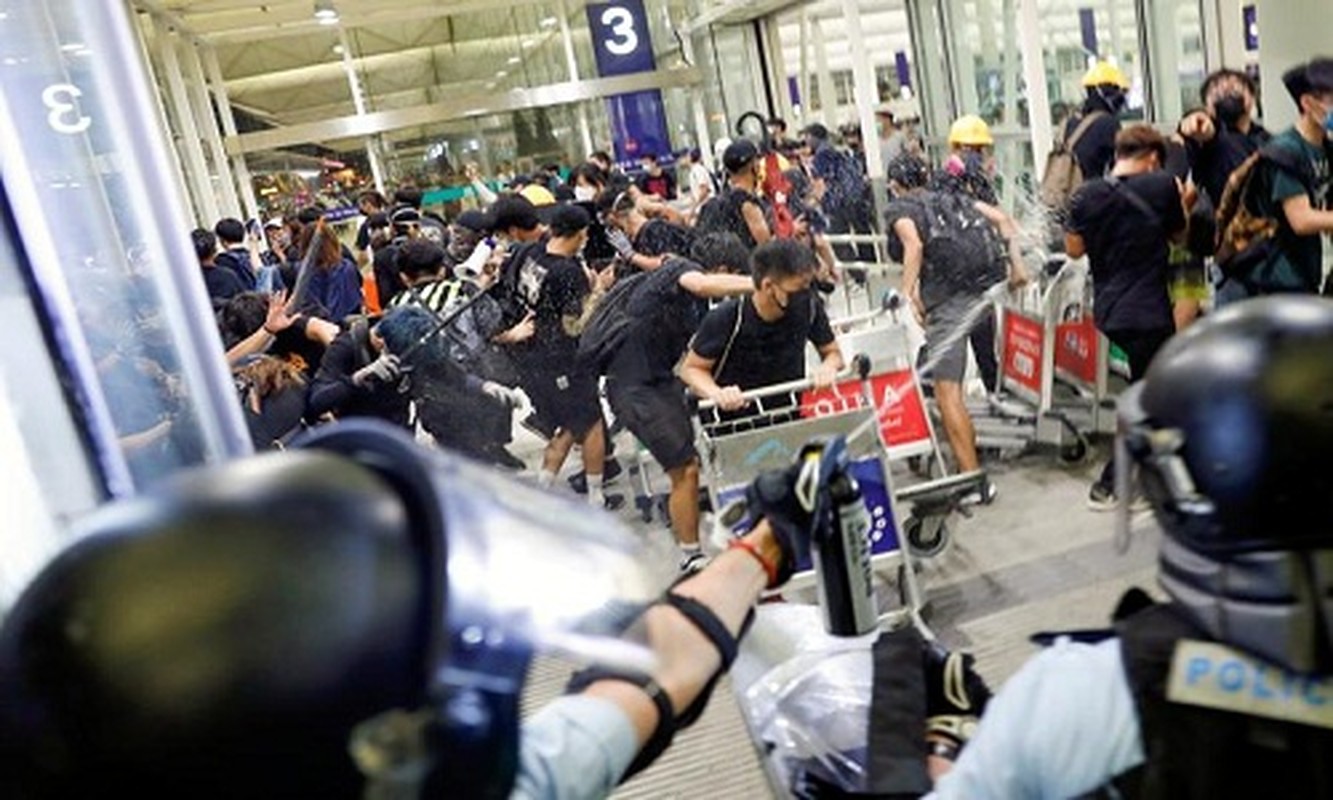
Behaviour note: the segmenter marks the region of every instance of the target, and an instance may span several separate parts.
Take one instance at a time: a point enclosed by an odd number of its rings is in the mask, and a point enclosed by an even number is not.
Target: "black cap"
[[[548,222],[552,235],[558,237],[568,237],[588,228],[592,221],[591,216],[582,206],[573,204],[559,204],[552,209],[549,216]]]
[[[822,140],[828,139],[829,133],[827,127],[820,123],[816,122],[809,125],[801,131],[803,135],[810,136]]]
[[[502,195],[491,207],[490,212],[493,223],[493,229],[497,231],[505,231],[511,228],[516,228],[520,230],[531,230],[537,228],[541,223],[535,207],[528,199],[519,195]]]
[[[470,209],[462,212],[454,222],[459,226],[478,233],[488,233],[494,229],[495,225],[494,217],[486,212],[475,209]]]
[[[757,145],[748,139],[739,139],[728,146],[723,155],[723,165],[728,173],[737,173],[753,162],[760,154]]]
[[[393,224],[404,224],[419,223],[421,218],[418,210],[410,205],[400,204],[393,209],[390,213],[390,219]]]

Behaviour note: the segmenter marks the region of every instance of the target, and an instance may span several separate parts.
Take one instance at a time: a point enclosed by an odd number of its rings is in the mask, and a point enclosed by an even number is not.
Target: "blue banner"
[[[909,88],[912,86],[910,65],[906,51],[897,51],[895,54],[895,69],[900,86]]]
[[[1092,55],[1099,55],[1095,13],[1092,8],[1080,8],[1079,15],[1082,43],[1085,50]]]
[[[656,70],[656,66],[643,0],[615,0],[614,2],[592,3],[586,6],[590,32],[599,76],[608,77]],[[672,153],[663,100],[659,90],[647,90],[608,98],[606,103],[617,161],[635,160],[649,154],[666,157]]]
[[[1242,7],[1242,18],[1244,29],[1245,48],[1247,52],[1256,52],[1259,47],[1259,36],[1257,16],[1257,9],[1255,5],[1251,4]]]

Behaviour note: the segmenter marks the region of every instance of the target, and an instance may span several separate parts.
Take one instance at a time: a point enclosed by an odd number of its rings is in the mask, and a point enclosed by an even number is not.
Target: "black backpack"
[[[624,343],[635,317],[629,313],[630,302],[635,292],[652,272],[640,272],[619,279],[600,301],[580,334],[577,355],[577,364],[579,368],[596,375],[604,375],[612,359]]]
[[[918,226],[924,245],[924,263],[922,281],[923,300],[928,307],[954,294],[979,294],[1008,277],[1008,253],[1006,244],[992,223],[975,208],[974,201],[968,196],[952,192],[931,191],[895,201]],[[897,261],[902,259],[902,243],[890,231],[889,252]]]

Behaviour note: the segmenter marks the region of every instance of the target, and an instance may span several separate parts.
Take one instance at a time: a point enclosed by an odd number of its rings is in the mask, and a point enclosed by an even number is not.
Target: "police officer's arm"
[[[903,265],[902,288],[919,322],[924,319],[924,307],[921,300],[919,285],[924,254],[924,245],[914,221],[904,215],[893,222],[893,231],[903,246]]]
[[[728,549],[713,559],[705,569],[673,588],[672,593],[694,599],[713,612],[734,638],[770,578],[760,562],[779,564],[782,559],[781,550],[767,521],[762,521],[742,539],[758,553],[758,557],[738,549]],[[721,666],[719,651],[694,623],[672,605],[654,605],[644,616],[651,646],[659,660],[659,666],[652,676],[669,698],[673,709],[685,709],[691,705]],[[609,680],[590,683],[584,694],[605,698],[619,706],[631,720],[641,746],[648,742],[658,724],[658,708],[642,689],[623,681]]]
[[[741,206],[742,216],[752,236],[759,245],[771,240],[772,235],[762,210],[757,202],[744,202]]]

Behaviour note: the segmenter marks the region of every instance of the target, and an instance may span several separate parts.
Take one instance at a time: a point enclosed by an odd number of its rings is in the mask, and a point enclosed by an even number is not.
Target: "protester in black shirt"
[[[1119,119],[1127,104],[1127,93],[1130,88],[1129,81],[1118,67],[1102,60],[1093,65],[1082,78],[1082,85],[1087,93],[1081,111],[1068,118],[1061,132],[1061,141],[1067,142],[1087,116],[1096,115],[1072,151],[1085,180],[1103,176],[1110,167],[1115,155],[1115,137],[1121,126]]]
[[[635,198],[627,192],[617,196],[606,215],[608,240],[624,263],[635,270],[649,271],[659,268],[666,260],[669,255],[684,255],[690,252],[693,236],[692,229],[657,218],[649,218],[639,209]]]
[[[698,239],[691,251],[692,260],[672,258],[642,281],[631,294],[626,311],[633,323],[607,369],[607,395],[616,417],[649,451],[670,478],[669,514],[672,528],[682,552],[681,570],[692,570],[703,565],[698,533],[699,459],[693,445],[691,413],[675,370],[711,299],[749,293],[755,286],[746,275],[728,274],[746,271],[748,253],[734,234],[709,234]]]
[[[737,412],[748,404],[741,394],[745,391],[805,378],[805,342],[813,343],[822,360],[811,377],[815,387],[831,387],[844,362],[825,310],[810,288],[818,265],[812,250],[792,240],[775,240],[758,247],[751,256],[751,276],[756,290],[747,298],[729,300],[712,309],[699,325],[681,368],[681,378],[697,397],[715,402],[722,411]]]
[[[641,160],[642,171],[636,182],[640,189],[646,194],[654,195],[665,201],[671,201],[676,199],[676,177],[670,172],[663,170],[656,154],[646,154]]]
[[[1066,250],[1073,259],[1088,255],[1093,283],[1095,326],[1128,355],[1131,383],[1142,377],[1156,352],[1176,332],[1172,306],[1168,291],[1170,241],[1184,238],[1187,202],[1175,177],[1161,169],[1166,159],[1166,141],[1148,125],[1133,125],[1120,132],[1116,140],[1116,162],[1109,177],[1086,182],[1074,195],[1067,225]],[[1114,459],[1110,460],[1090,490],[1088,504],[1094,510],[1111,510],[1116,507]]]
[[[310,390],[307,414],[313,423],[329,415],[336,418],[359,416],[376,417],[404,427],[410,426],[411,394],[410,376],[404,375],[398,357],[414,345],[413,330],[408,330],[412,308],[395,309],[378,319],[364,318],[351,324],[336,337],[324,354]]]
[[[201,228],[193,231],[191,237],[200,266],[208,295],[214,308],[218,309],[234,296],[248,290],[232,270],[217,266],[215,261],[217,254],[217,239],[213,232]]]
[[[361,193],[357,199],[357,205],[364,218],[358,229],[355,239],[354,246],[357,264],[362,267],[370,263],[373,256],[370,248],[373,231],[372,221],[379,215],[387,215],[388,207],[387,199],[379,192],[372,189]]]
[[[1191,174],[1195,183],[1203,189],[1214,207],[1219,204],[1227,179],[1236,168],[1271,138],[1271,134],[1254,119],[1257,92],[1253,79],[1245,73],[1228,69],[1221,69],[1209,74],[1202,87],[1200,95],[1206,107],[1189,112],[1183,117],[1178,127],[1178,133],[1184,139]]]
[[[306,402],[307,382],[301,371],[291,363],[270,355],[256,354],[247,357],[233,367],[233,374],[240,396],[243,414],[254,448],[260,450],[280,449],[303,428]]]
[[[695,226],[698,233],[729,232],[737,235],[750,251],[774,237],[758,189],[760,182],[761,153],[754,143],[745,138],[728,145],[723,155],[723,164],[728,174],[728,184],[719,195],[705,203],[700,210]]]
[[[287,362],[300,371],[307,382],[313,378],[326,349],[340,331],[338,324],[314,316],[286,313],[286,294],[267,295],[257,292],[245,292],[232,297],[219,312],[220,327],[229,362],[235,363],[242,357],[263,352]]]
[[[227,268],[234,272],[246,290],[255,288],[257,284],[257,265],[253,263],[252,256],[246,242],[247,236],[245,226],[240,220],[233,218],[224,218],[215,223],[214,232],[222,249],[215,259],[218,266]]]
[[[559,472],[575,442],[580,445],[586,477],[588,500],[595,505],[606,504],[602,490],[606,440],[596,377],[576,365],[578,335],[614,275],[609,268],[598,274],[587,268],[579,255],[588,237],[590,215],[578,205],[558,205],[549,218],[550,238],[543,244],[533,244],[519,251],[506,267],[505,281],[533,316],[535,332],[531,338],[512,347],[523,387],[539,414],[555,430],[544,452],[539,484],[549,486]]]

